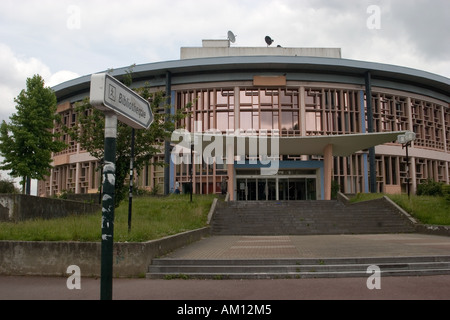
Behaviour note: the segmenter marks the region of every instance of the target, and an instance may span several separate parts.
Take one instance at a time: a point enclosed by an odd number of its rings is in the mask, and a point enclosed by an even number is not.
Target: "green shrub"
[[[430,179],[427,180],[427,181],[417,186],[417,195],[439,196],[443,196],[443,190],[442,188],[444,184],[441,182],[436,182]]]
[[[337,199],[337,195],[340,190],[340,186],[338,182],[334,180],[332,181],[331,190],[331,198],[333,199]]]
[[[19,191],[15,186],[13,181],[1,179],[0,182],[0,193],[3,194],[10,194],[19,193]]]
[[[448,185],[443,185],[442,188],[442,192],[447,201],[449,201],[450,203],[450,185],[446,184]]]

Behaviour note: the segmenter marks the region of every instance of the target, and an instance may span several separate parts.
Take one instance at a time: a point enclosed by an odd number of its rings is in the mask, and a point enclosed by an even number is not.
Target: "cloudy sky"
[[[269,34],[275,41],[274,45],[286,47],[341,47],[344,58],[394,64],[415,68],[450,77],[450,0],[212,0],[0,0],[0,120],[7,120],[15,110],[14,99],[25,86],[26,78],[38,73],[44,77],[47,85],[52,86],[76,77],[114,68],[144,63],[179,59],[179,49],[183,46],[201,46],[201,39],[226,39],[228,29],[237,35],[235,46],[265,46],[264,37]]]
[[[83,75],[136,64],[179,59],[180,46],[201,46],[201,39],[226,39],[228,29],[238,36],[234,46],[265,46],[264,38],[267,34],[275,40],[274,44],[286,47],[340,47],[344,58],[393,64],[420,69],[450,78],[450,0],[204,0],[0,0],[0,121],[7,120],[15,110],[14,99],[25,86],[26,78],[36,74],[43,76],[49,87]]]

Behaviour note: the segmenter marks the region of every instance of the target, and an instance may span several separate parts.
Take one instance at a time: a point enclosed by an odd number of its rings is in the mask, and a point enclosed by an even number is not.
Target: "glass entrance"
[[[263,201],[267,200],[267,180],[265,179],[258,179],[258,200]]]
[[[317,200],[316,185],[316,179],[311,178],[307,178],[306,181],[306,190],[307,200]]]
[[[237,178],[237,197],[238,201],[261,201],[276,200],[276,189],[277,185],[276,183],[276,179],[254,178]]]
[[[251,177],[253,178],[237,177],[237,201],[264,201],[287,200],[293,201],[298,200],[316,200],[316,177],[306,178],[259,178]]]
[[[253,201],[257,200],[257,187],[256,189],[257,184],[257,180],[255,179],[247,179],[247,199],[245,199],[249,201]]]
[[[276,197],[277,190],[276,192],[277,187],[277,184],[276,179],[267,179],[268,192],[267,196],[267,200],[272,201],[277,200],[277,195]]]

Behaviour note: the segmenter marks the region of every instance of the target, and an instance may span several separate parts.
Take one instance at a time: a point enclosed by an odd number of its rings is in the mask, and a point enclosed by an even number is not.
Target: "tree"
[[[0,174],[0,194],[14,194],[19,193],[19,191],[14,184],[14,181],[10,179],[6,178],[7,179],[3,178]]]
[[[32,179],[42,180],[49,175],[52,161],[52,152],[59,152],[65,148],[65,144],[59,140],[57,135],[53,133],[54,122],[59,120],[56,110],[56,97],[54,92],[48,87],[44,87],[44,81],[42,77],[38,75],[34,75],[33,77],[26,80],[26,90],[22,90],[20,94],[14,100],[17,112],[10,117],[10,124],[3,121],[0,127],[0,155],[5,158],[1,164],[0,169],[9,170],[12,177],[22,177],[23,194],[25,191],[26,181]],[[29,187],[26,192],[29,193]]]
[[[135,130],[134,165],[135,169],[139,172],[145,165],[150,163],[153,157],[161,152],[165,139],[170,139],[171,135],[175,128],[175,123],[179,120],[184,117],[183,110],[179,110],[176,114],[167,116],[166,112],[169,107],[166,102],[166,98],[164,92],[159,92],[151,93],[148,86],[134,90],[140,95],[151,102],[151,107],[154,117],[154,121],[148,130]],[[74,106],[78,125],[71,128],[63,127],[63,131],[70,135],[72,139],[76,141],[94,157],[101,161],[104,156],[104,124],[105,126],[104,114],[91,106],[88,97]],[[116,153],[115,205],[118,206],[122,200],[126,197],[127,188],[125,181],[128,175],[131,155],[131,142],[132,128],[118,121]],[[132,65],[123,80],[124,84],[130,86],[132,81]],[[164,163],[157,162],[153,165],[164,166]]]

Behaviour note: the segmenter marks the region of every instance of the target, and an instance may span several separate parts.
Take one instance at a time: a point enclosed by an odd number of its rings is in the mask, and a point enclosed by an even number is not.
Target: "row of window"
[[[267,130],[279,130],[282,135],[312,135],[358,133],[364,132],[367,127],[367,118],[363,124],[361,117],[361,106],[360,91],[343,89],[318,89],[306,88],[304,96],[299,98],[300,93],[298,89],[262,89],[239,89],[239,108],[236,108],[235,91],[230,89],[212,89],[181,91],[177,93],[176,106],[181,108],[191,101],[193,105],[189,111],[192,115],[181,121],[178,125],[192,132],[206,131],[210,129],[216,129],[223,131],[240,129]],[[417,99],[413,99],[380,93],[373,93],[372,98],[374,131],[379,132],[413,130],[416,134],[416,146],[426,147],[441,150],[450,150],[450,112],[446,112],[446,106]],[[76,125],[76,114],[71,109],[62,113],[63,125],[70,127]],[[71,139],[69,135],[64,134],[60,137],[69,147],[60,154],[77,152],[77,143]],[[304,99],[304,111],[300,106],[300,99]]]
[[[177,108],[182,109],[187,103],[192,102],[193,106],[189,111],[193,115],[181,121],[178,125],[192,132],[206,131],[212,129],[217,129],[224,132],[228,130],[279,130],[282,135],[311,135],[334,134],[361,133],[368,127],[366,113],[362,122],[361,113],[361,102],[366,107],[365,97],[361,100],[361,91],[345,89],[320,89],[306,88],[304,96],[300,98],[300,91],[296,89],[267,89],[239,88],[239,106],[236,106],[235,91],[230,89],[212,89],[181,91],[177,93]],[[413,130],[417,136],[417,141],[416,145],[441,150],[450,149],[450,113],[445,111],[449,107],[427,101],[380,93],[372,93],[373,123],[375,132]],[[304,108],[300,107],[303,98]]]

